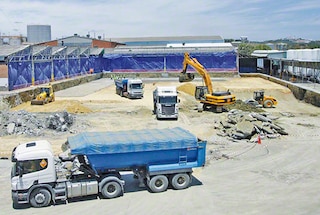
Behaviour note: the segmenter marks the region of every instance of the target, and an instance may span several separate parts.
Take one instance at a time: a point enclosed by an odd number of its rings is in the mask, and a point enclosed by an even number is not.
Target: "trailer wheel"
[[[118,182],[114,181],[109,181],[102,186],[101,193],[103,197],[108,199],[115,198],[120,196],[122,191],[121,186]]]
[[[158,175],[156,176],[152,177],[148,184],[149,187],[151,191],[155,193],[162,192],[166,190],[168,186],[168,178],[166,176],[162,175]]]
[[[46,189],[42,188],[38,188],[33,191],[32,192],[30,196],[30,202],[31,206],[35,207],[36,208],[45,207],[49,205],[51,201],[51,193]]]
[[[190,176],[188,174],[184,173],[178,173],[180,174],[175,174],[171,179],[171,184],[173,188],[177,190],[184,189],[188,187],[190,183]]]

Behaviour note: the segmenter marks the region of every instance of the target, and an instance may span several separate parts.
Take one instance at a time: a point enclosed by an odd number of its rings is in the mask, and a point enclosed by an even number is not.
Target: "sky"
[[[285,38],[300,38],[312,40],[320,40],[320,5],[319,0],[243,0],[123,0],[0,0],[0,32],[1,36],[10,35],[20,35],[27,36],[27,25],[51,25],[51,40],[75,35],[85,36],[89,35],[96,38],[100,36],[105,39],[135,37],[193,36],[220,36],[225,39],[239,39],[244,35],[251,41],[261,41]]]

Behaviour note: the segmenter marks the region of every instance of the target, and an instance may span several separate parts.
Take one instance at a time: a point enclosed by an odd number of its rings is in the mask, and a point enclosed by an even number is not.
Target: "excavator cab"
[[[205,95],[208,94],[209,94],[208,87],[204,86],[196,86],[195,95],[195,99],[198,100],[205,100]]]

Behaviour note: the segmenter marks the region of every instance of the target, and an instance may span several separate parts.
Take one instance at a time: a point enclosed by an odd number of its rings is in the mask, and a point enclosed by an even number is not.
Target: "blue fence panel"
[[[90,65],[89,58],[80,58],[80,73],[82,74],[86,74],[88,73],[90,69]]]
[[[79,67],[79,60],[77,59],[69,59],[68,62],[68,73],[69,77],[73,77],[78,75],[80,74]]]
[[[177,54],[170,54],[165,56],[166,67],[166,71],[171,72],[169,71],[173,71],[173,72],[182,70],[184,55],[181,53]]]
[[[178,71],[182,69],[183,58],[184,53],[161,53],[159,54],[135,54],[131,55],[125,54],[105,54],[103,59],[110,61],[110,71],[119,72],[126,72],[161,71]],[[227,52],[201,53],[192,53],[191,57],[197,58],[198,61],[209,71],[222,71],[226,72],[231,71],[237,71],[237,54],[233,51],[229,51]]]
[[[61,80],[66,78],[67,76],[67,71],[66,60],[62,59],[56,59],[58,60],[53,60],[54,70],[54,79],[57,80]]]
[[[52,66],[51,62],[41,62],[39,63],[34,63],[34,70],[35,80],[35,84],[41,84],[50,82],[51,78],[52,68]]]
[[[9,86],[8,89],[11,90],[27,87],[31,85],[31,74],[32,70],[31,61],[23,61],[19,62],[10,62],[8,65],[8,82]]]

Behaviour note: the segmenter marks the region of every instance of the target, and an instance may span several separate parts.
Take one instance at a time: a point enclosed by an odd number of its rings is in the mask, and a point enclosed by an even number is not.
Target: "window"
[[[17,162],[16,167],[14,171],[15,171],[15,175],[17,175],[19,174],[18,169],[21,168],[24,175],[25,174],[26,174],[34,172],[43,170],[47,168],[48,160],[46,159],[35,159],[37,160],[33,160],[21,161]]]

